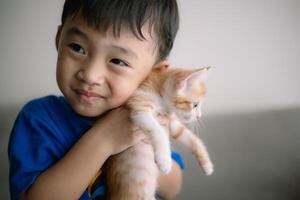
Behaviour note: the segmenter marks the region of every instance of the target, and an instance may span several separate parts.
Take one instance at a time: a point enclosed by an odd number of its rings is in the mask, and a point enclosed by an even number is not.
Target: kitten
[[[189,148],[195,156],[206,175],[211,175],[213,171],[213,165],[210,160],[209,155],[203,142],[190,131],[184,124],[188,124],[196,120],[201,116],[201,107],[206,91],[204,80],[209,67],[195,70],[181,69],[168,69],[151,73],[127,102],[125,106],[129,111],[131,119],[134,125],[141,129],[148,137],[148,141],[142,142],[117,155],[111,157],[105,165],[104,170],[107,174],[106,178],[108,190],[107,200],[150,200],[154,198],[159,172],[168,173],[171,171],[172,164],[170,142],[169,136],[179,141]],[[165,131],[154,116],[163,115],[168,117],[170,122],[169,131]]]

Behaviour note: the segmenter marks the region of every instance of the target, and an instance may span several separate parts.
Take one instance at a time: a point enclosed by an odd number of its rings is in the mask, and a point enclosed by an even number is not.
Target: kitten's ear
[[[159,63],[155,64],[153,68],[152,69],[153,72],[162,73],[160,72],[167,70],[165,69],[169,68],[170,64],[169,61],[165,60],[161,61]]]
[[[195,78],[202,81],[206,81],[207,79],[208,71],[209,71],[211,67],[207,67],[199,69],[198,69],[193,73],[192,73],[190,77],[187,78],[191,80],[194,78]]]
[[[184,90],[185,88],[193,85],[197,85],[200,84],[201,81],[206,81],[207,77],[207,73],[210,68],[211,67],[205,67],[207,68],[203,68],[190,71],[190,73],[188,73],[183,77],[181,77],[178,81],[177,79],[176,89],[180,90]]]

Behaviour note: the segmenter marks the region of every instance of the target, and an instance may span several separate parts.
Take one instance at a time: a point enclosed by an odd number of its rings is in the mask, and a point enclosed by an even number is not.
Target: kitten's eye
[[[74,43],[73,43],[68,46],[72,49],[71,50],[77,53],[85,55],[83,54],[85,54],[85,50],[78,44]]]
[[[115,65],[123,66],[124,67],[128,67],[129,65],[125,62],[120,59],[114,58],[110,60],[111,63]]]
[[[193,103],[192,104],[193,108],[197,108],[199,104],[200,103],[195,102]]]

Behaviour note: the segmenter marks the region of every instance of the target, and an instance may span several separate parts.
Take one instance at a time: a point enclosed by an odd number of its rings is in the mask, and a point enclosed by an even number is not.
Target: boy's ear
[[[155,72],[159,73],[166,70],[170,65],[169,61],[165,60],[159,62],[153,66],[152,71]]]
[[[59,25],[58,28],[56,35],[55,41],[56,49],[58,50],[60,40],[62,27],[63,26]]]

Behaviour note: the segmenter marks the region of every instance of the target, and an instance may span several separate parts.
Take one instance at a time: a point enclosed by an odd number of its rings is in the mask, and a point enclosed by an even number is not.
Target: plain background
[[[204,108],[204,116],[225,116],[236,113],[251,113],[278,110],[292,110],[300,107],[300,5],[300,0],[179,0],[181,19],[180,29],[170,59],[173,66],[186,67],[201,67],[212,66],[208,79],[208,94]],[[59,0],[44,1],[36,0],[19,1],[15,0],[0,0],[0,99],[1,163],[1,195],[5,200],[8,194],[7,187],[8,168],[6,151],[8,138],[10,129],[19,109],[30,99],[50,94],[60,94],[56,85],[55,73],[56,61],[55,36],[62,9],[63,1]],[[185,173],[190,176],[189,171]]]

